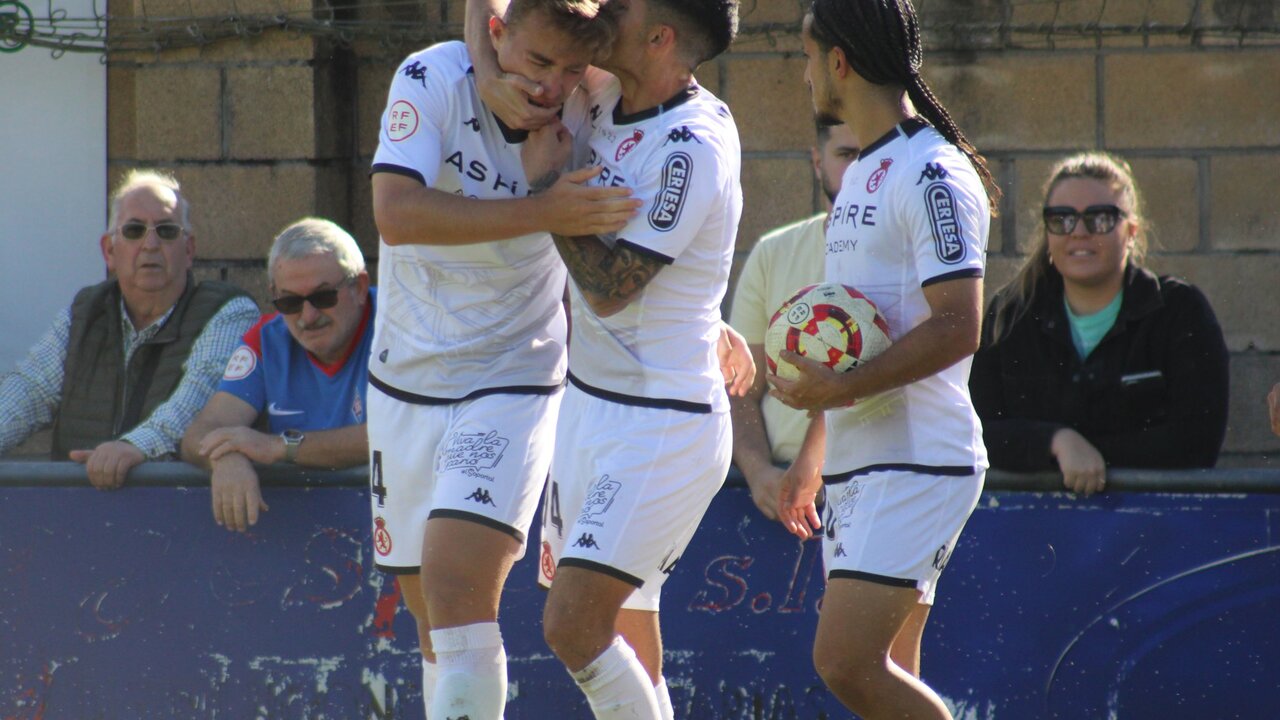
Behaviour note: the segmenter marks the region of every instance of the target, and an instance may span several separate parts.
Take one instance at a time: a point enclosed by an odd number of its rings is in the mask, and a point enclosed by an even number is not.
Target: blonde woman
[[[1115,156],[1094,152],[1071,156],[1056,164],[1046,186],[1038,238],[1014,280],[997,294],[986,314],[981,348],[975,357],[970,382],[974,404],[981,418],[992,467],[1013,471],[1060,470],[1066,489],[1087,496],[1106,487],[1106,467],[1189,468],[1214,466],[1225,434],[1228,398],[1228,356],[1220,327],[1207,299],[1197,288],[1178,278],[1156,276],[1142,265],[1147,249],[1147,222],[1129,164]]]

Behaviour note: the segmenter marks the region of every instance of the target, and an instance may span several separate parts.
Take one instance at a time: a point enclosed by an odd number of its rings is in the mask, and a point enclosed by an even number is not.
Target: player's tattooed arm
[[[610,248],[598,236],[585,236],[569,237],[553,234],[555,244],[571,276],[595,313],[603,318],[623,310],[640,293],[665,264],[660,259],[620,244]]]

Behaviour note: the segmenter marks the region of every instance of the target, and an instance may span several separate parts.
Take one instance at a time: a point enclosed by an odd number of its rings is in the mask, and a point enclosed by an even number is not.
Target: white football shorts
[[[554,447],[556,420],[563,395],[562,389],[548,395],[494,394],[450,404],[424,405],[400,401],[371,386],[368,392],[368,430],[371,461],[370,478],[375,564],[379,569],[394,573],[418,573],[421,563],[422,542],[427,519],[442,517],[469,520],[509,534],[524,545],[547,476]]]
[[[824,562],[829,580],[850,578],[899,587],[913,587],[919,591],[921,604],[932,605],[938,580],[949,559],[962,530],[978,501],[984,484],[985,473],[969,476],[938,476],[899,471],[881,471],[826,486],[827,501],[823,519],[823,540]]]
[[[661,587],[689,543],[706,510],[725,479],[730,464],[732,435],[728,413],[696,413],[623,404],[594,397],[571,385],[565,391],[552,469],[543,504],[539,583],[549,588],[558,566],[585,567],[625,581],[637,588],[622,606],[629,609],[658,611]]]

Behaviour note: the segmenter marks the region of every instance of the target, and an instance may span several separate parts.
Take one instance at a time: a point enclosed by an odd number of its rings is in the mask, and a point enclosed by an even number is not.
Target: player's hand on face
[[[1055,433],[1051,442],[1051,451],[1056,458],[1063,475],[1064,486],[1073,493],[1088,496],[1105,489],[1106,479],[1106,467],[1105,460],[1097,449],[1077,431],[1065,427]]]
[[[822,488],[820,469],[816,471],[810,468],[798,467],[794,464],[783,473],[780,484],[778,503],[778,518],[787,530],[801,539],[808,540],[821,530],[822,524],[816,508],[816,501],[818,493]]]
[[[726,323],[722,322],[719,342],[717,349],[720,367],[729,394],[739,397],[744,397],[753,385],[757,369],[754,359],[744,337]]]
[[[1280,382],[1273,387],[1268,396],[1268,402],[1271,425],[1273,433],[1280,437]]]
[[[785,379],[773,374],[766,375],[766,379],[772,387],[770,395],[792,408],[809,411],[810,415],[840,405],[839,401],[835,399],[840,388],[839,375],[821,363],[789,350],[782,350],[779,354],[779,361],[794,364],[799,371],[799,377],[791,380]]]
[[[588,184],[604,170],[601,165],[573,171],[562,175],[551,187],[535,196],[544,215],[542,224],[553,234],[567,237],[590,236],[601,236],[621,230],[635,215],[642,203],[631,196],[631,190],[625,187],[602,187]]]
[[[573,136],[558,118],[553,118],[551,122],[531,132],[521,146],[521,158],[526,177],[533,186],[551,173],[563,170],[570,160],[573,146]]]
[[[199,453],[214,462],[231,453],[240,453],[252,461],[264,464],[269,464],[282,461],[285,456],[285,445],[279,436],[260,432],[244,426],[234,426],[215,429],[206,435],[199,446]]]
[[[233,454],[213,463],[213,472],[211,478],[211,500],[214,519],[218,525],[234,531],[244,532],[257,523],[261,512],[270,509],[261,497],[259,479],[247,458]]]
[[[125,441],[109,441],[101,444],[93,450],[74,450],[69,453],[71,460],[85,465],[87,475],[91,485],[101,490],[119,489],[123,485],[130,469],[145,461],[145,456],[137,447]]]
[[[504,73],[496,77],[486,78],[479,78],[478,90],[484,105],[502,120],[508,127],[516,129],[534,130],[548,124],[557,118],[558,107],[544,107],[536,103],[542,94],[542,87],[518,74]]]

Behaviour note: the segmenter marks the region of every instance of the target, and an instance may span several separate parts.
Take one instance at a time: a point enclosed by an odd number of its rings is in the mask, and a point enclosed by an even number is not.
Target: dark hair
[[[688,56],[692,67],[696,68],[700,64],[721,54],[728,48],[737,34],[738,26],[738,0],[650,0],[649,11],[662,22],[676,26],[684,37],[683,50]]]
[[[996,216],[1002,193],[981,156],[959,128],[920,74],[923,57],[918,20],[910,0],[812,0],[810,34],[823,50],[839,47],[854,70],[867,81],[879,85],[896,85],[904,88],[909,99],[927,121],[967,156],[984,184],[992,214]]]
[[[554,28],[572,37],[597,55],[607,50],[613,40],[614,24],[599,19],[602,6],[600,0],[511,0],[503,19],[508,26],[517,26],[530,15],[541,12]]]

